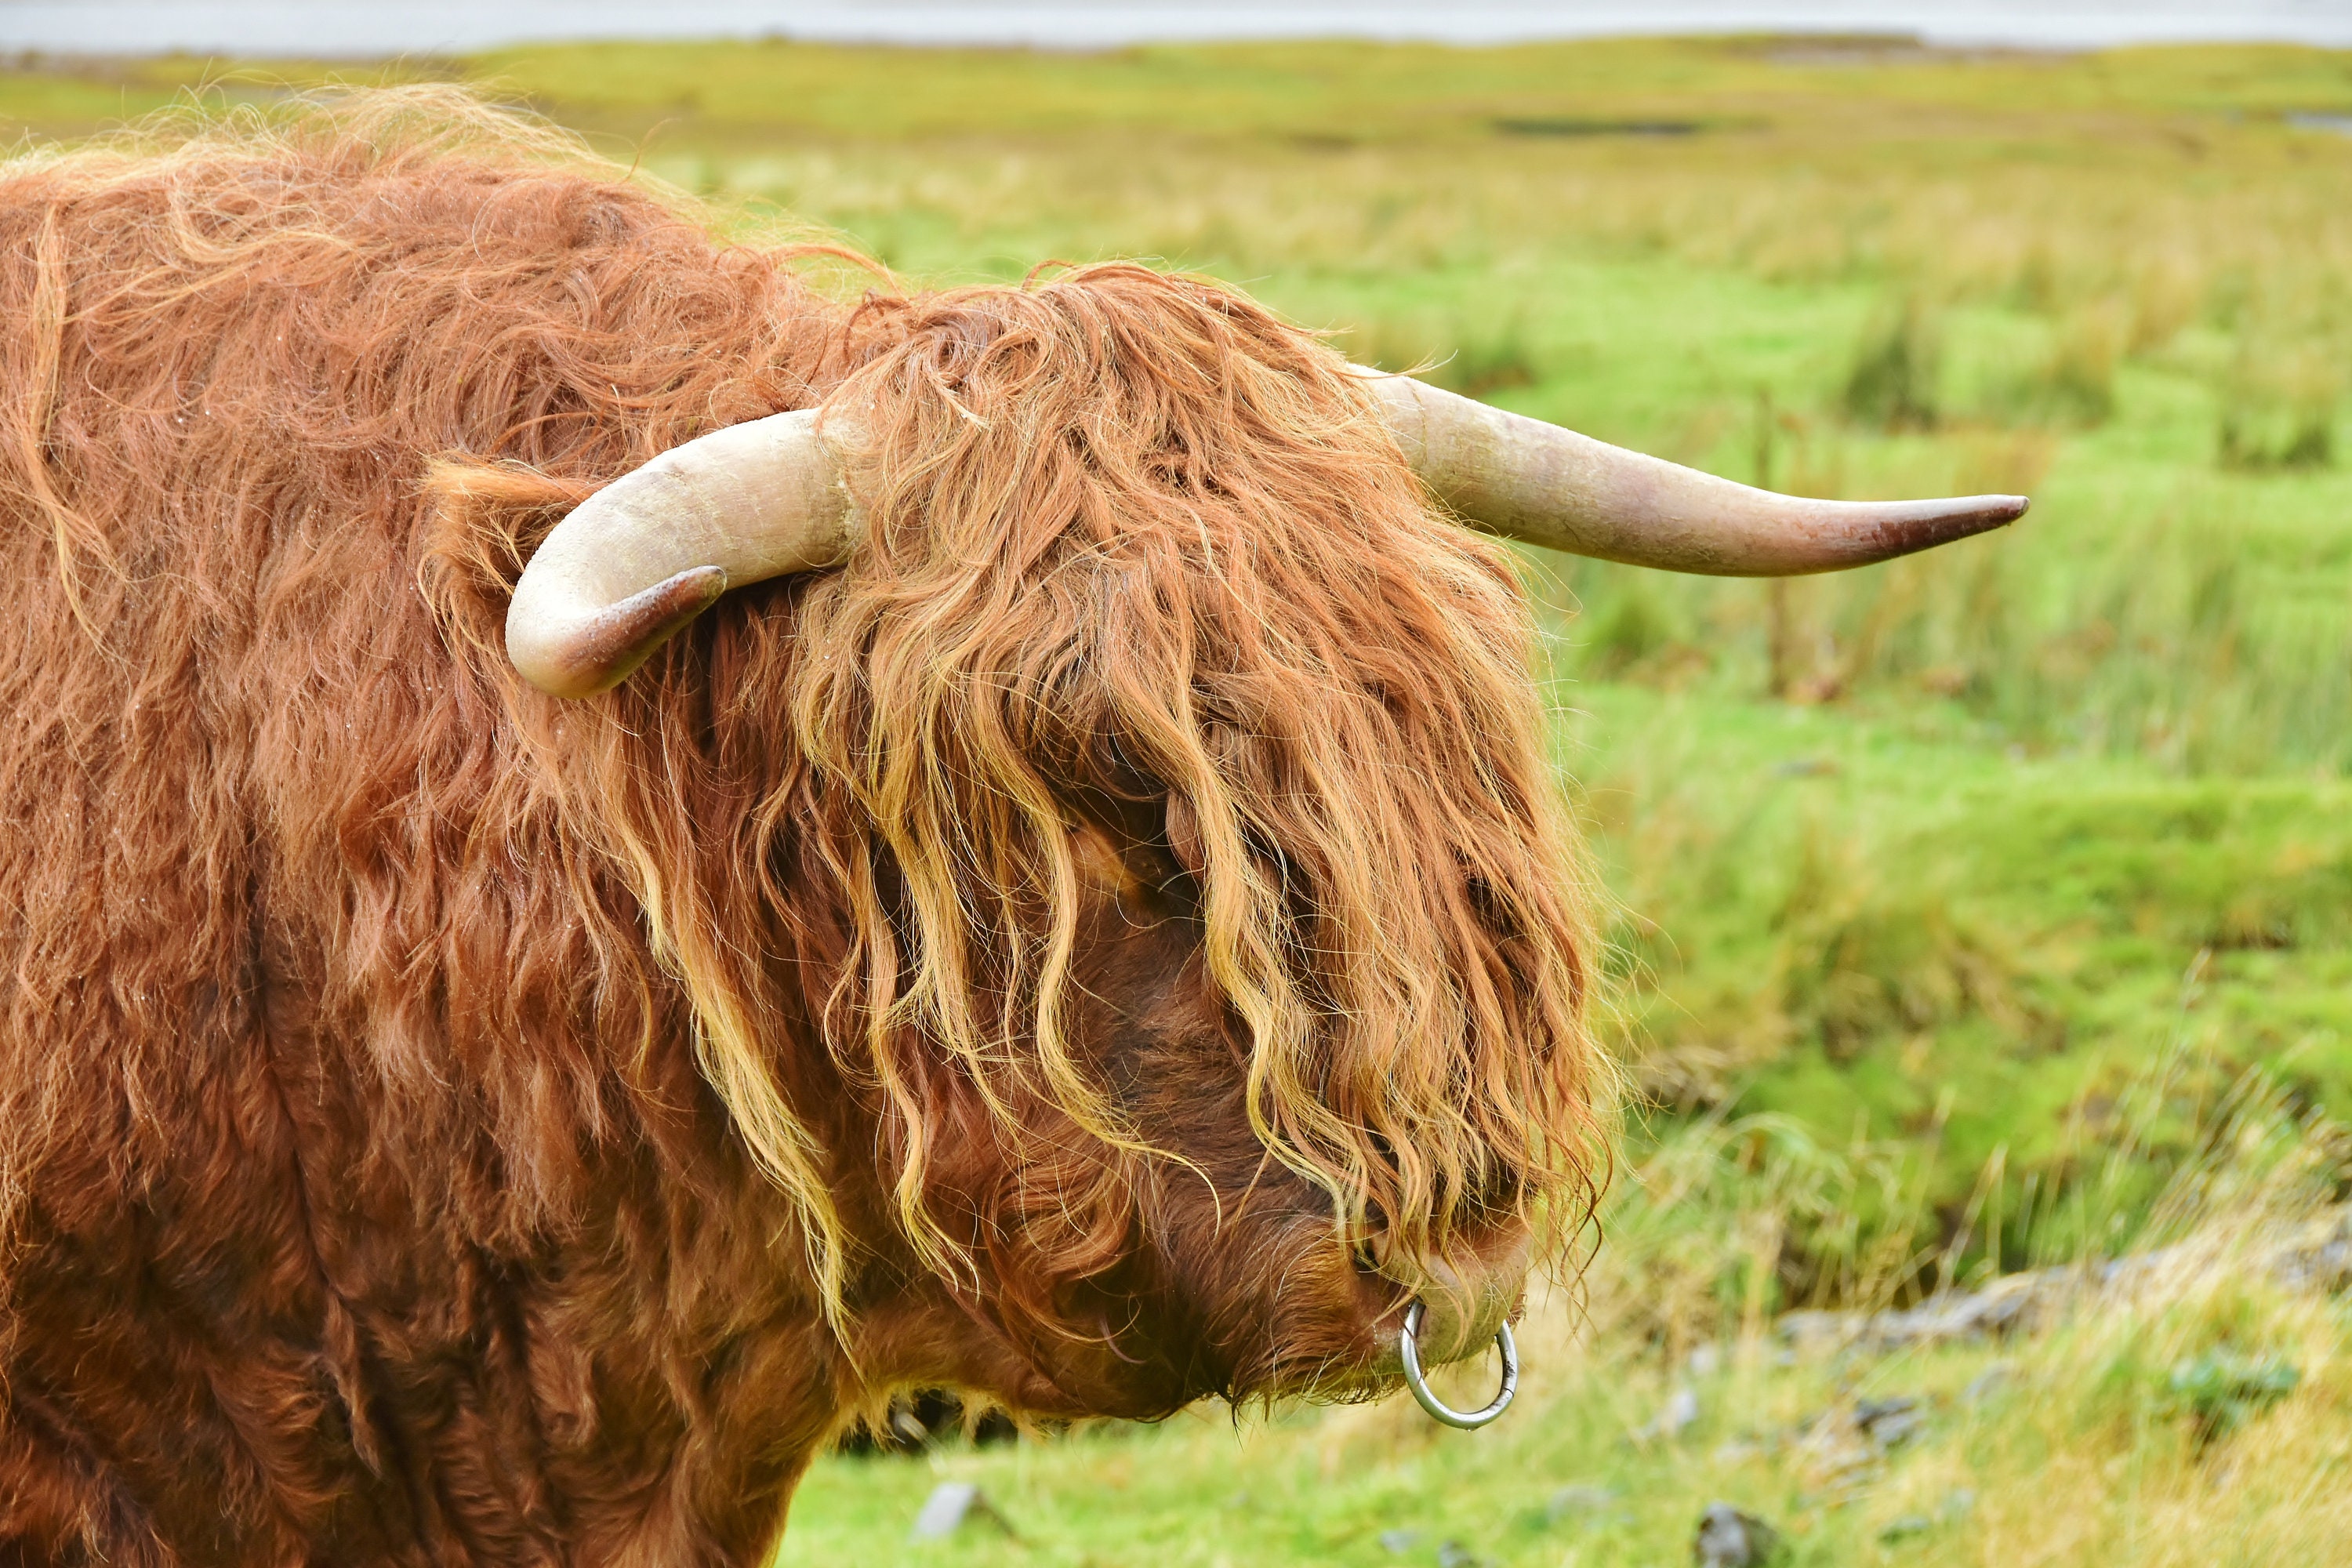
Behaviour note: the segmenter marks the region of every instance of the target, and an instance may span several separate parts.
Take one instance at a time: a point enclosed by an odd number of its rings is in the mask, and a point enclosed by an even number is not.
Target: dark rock
[[[1763,1521],[1724,1502],[1716,1502],[1703,1512],[1693,1544],[1693,1562],[1700,1568],[1764,1568],[1780,1561],[1783,1546],[1778,1532]]]
[[[1874,1447],[1883,1453],[1914,1437],[1926,1426],[1927,1416],[1917,1399],[1907,1395],[1857,1402],[1854,1413],[1854,1422]]]

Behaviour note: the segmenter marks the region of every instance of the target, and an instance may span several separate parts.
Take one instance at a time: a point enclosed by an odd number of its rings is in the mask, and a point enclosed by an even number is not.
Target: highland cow
[[[34,1564],[756,1563],[809,1458],[895,1388],[948,1386],[1035,1416],[1159,1416],[1201,1398],[1360,1397],[1494,1337],[1528,1270],[1587,1218],[1603,1165],[1587,916],[1528,670],[1532,630],[1509,554],[1461,524],[1682,569],[1772,573],[1857,563],[2007,520],[2008,500],[1843,508],[1767,497],[1400,381],[1370,378],[1229,288],[1116,264],[941,293],[818,289],[797,251],[721,246],[673,198],[446,89],[363,94],[20,161],[0,172],[0,491],[13,641],[1,653],[0,1560]]]

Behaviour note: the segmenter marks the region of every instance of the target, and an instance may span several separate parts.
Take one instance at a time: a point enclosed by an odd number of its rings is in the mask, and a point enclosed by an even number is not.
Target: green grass
[[[779,1564],[1136,1564],[1220,1568],[1271,1563],[1429,1568],[1450,1545],[1488,1565],[1682,1564],[1700,1510],[1719,1500],[1768,1518],[1793,1542],[1797,1564],[1945,1564],[2011,1562],[2254,1563],[2266,1544],[2284,1547],[2278,1561],[2330,1562],[2343,1493],[2295,1494],[2314,1468],[2341,1488],[2346,1441],[2344,1322],[2256,1290],[2247,1307],[2266,1349],[2304,1378],[2285,1409],[2255,1417],[2247,1435],[2199,1462],[2192,1422],[2164,1405],[2172,1375],[2219,1342],[2205,1305],[2147,1312],[2008,1353],[1984,1346],[1910,1352],[1871,1363],[1739,1364],[1688,1382],[1700,1399],[1700,1419],[1673,1440],[1637,1444],[1627,1435],[1654,1419],[1676,1379],[1653,1366],[1596,1370],[1552,1382],[1517,1418],[1480,1435],[1448,1434],[1396,1406],[1289,1417],[1234,1430],[1218,1413],[1186,1415],[1154,1432],[1100,1432],[1011,1449],[947,1452],[930,1460],[829,1460],[803,1485]],[[906,1544],[906,1524],[940,1479],[976,1480],[1020,1533],[1013,1542],[982,1526],[940,1543]],[[1882,1461],[1842,1470],[1846,1422],[1862,1400],[1920,1399],[1928,1430]],[[2050,1556],[2025,1555],[2057,1533],[2066,1543]],[[2297,1441],[2325,1447],[2323,1464],[2292,1450]],[[2119,1333],[2137,1331],[2157,1344],[2118,1345]]]
[[[1190,1413],[1157,1429],[1106,1428],[981,1451],[952,1445],[922,1459],[833,1458],[801,1490],[781,1565],[887,1561],[914,1564],[1432,1564],[1554,1565],[1685,1563],[1700,1510],[1720,1500],[1771,1520],[1797,1564],[2219,1563],[2333,1561],[2352,1512],[2352,1323],[2342,1306],[2278,1288],[2256,1259],[2342,1176],[2342,1133],[2301,1123],[2257,1080],[2198,1119],[2205,1141],[2226,1152],[2187,1161],[2157,1204],[2137,1204],[2138,1241],[2173,1243],[2135,1288],[2036,1338],[1869,1351],[1769,1336],[1749,1272],[1780,1225],[1835,1212],[1889,1174],[1878,1151],[1822,1149],[1766,1117],[1673,1133],[1622,1188],[1612,1211],[1614,1237],[1578,1301],[1538,1301],[1522,1326],[1524,1407],[1475,1435],[1439,1429],[1406,1403],[1233,1421],[1219,1409]],[[1018,1536],[979,1524],[945,1542],[908,1543],[907,1522],[941,1479],[976,1482]],[[1885,1401],[1909,1401],[1910,1433],[1876,1442],[1857,1417]],[[1858,1257],[1848,1284],[1866,1300],[1892,1278],[1885,1256]],[[2144,1125],[2167,1097],[2143,1079],[2125,1119]],[[1449,1373],[1457,1403],[1482,1398],[1490,1368]],[[1679,1391],[1696,1400],[1689,1424],[1664,1431],[1659,1419]],[[1776,1173],[1762,1172],[1755,1152],[1781,1144]],[[1916,1220],[1915,1193],[1894,1194]]]
[[[1643,1093],[1629,1157],[1682,1205],[1621,1199],[1583,1339],[1555,1311],[1525,1412],[1477,1437],[1444,1436],[1396,1407],[1231,1424],[1223,1414],[925,1461],[828,1460],[800,1500],[786,1563],[891,1560],[934,1472],[982,1478],[1030,1544],[961,1543],[907,1561],[1192,1563],[1433,1563],[1446,1539],[1496,1563],[1682,1562],[1696,1508],[1717,1492],[1780,1518],[1808,1563],[2319,1561],[2329,1510],[2276,1489],[2342,1484],[2347,1441],[2340,1319],[2208,1279],[2125,1321],[2024,1350],[2033,1396],[1984,1408],[1947,1398],[1922,1448],[1835,1498],[1797,1449],[1722,1458],[1721,1445],[1860,1392],[1964,1389],[1992,1352],[1946,1351],[1885,1365],[1775,1365],[1759,1325],[1792,1304],[1894,1300],[1931,1284],[2122,1246],[2213,1152],[2232,1085],[2260,1082],[2281,1114],[2352,1115],[2352,139],[2292,125],[2290,112],[2352,113],[2352,53],[2259,47],[1973,57],[1757,40],[1585,42],[1497,50],[1311,44],[1058,54],[748,46],[576,46],[401,68],[484,81],[692,193],[742,236],[830,232],[920,282],[1017,279],[1041,260],[1139,255],[1233,279],[1357,354],[1717,472],[1824,496],[2024,489],[2036,506],[2020,528],[1879,570],[1772,587],[1532,557],[1559,745],[1609,899],[1614,1033]],[[2121,1372],[2128,1330],[2189,1357],[2235,1346],[2229,1313],[2300,1348],[2297,1391],[2228,1444],[2307,1441],[2275,1483],[2202,1459],[2158,1394],[2166,1366]],[[334,72],[181,59],[0,72],[0,124],[75,138],[205,81],[255,100]],[[1694,1342],[1727,1347],[1701,1424],[1677,1447],[1630,1447]],[[1543,1514],[1553,1489],[1589,1482],[1621,1494],[1596,1516]],[[1608,132],[1634,121],[1689,125],[1670,137]],[[2038,1515],[1998,1489],[2072,1498]],[[1887,1544],[1878,1531],[1913,1514],[1932,1526]],[[1942,1512],[1954,1487],[1980,1495],[1963,1519]]]

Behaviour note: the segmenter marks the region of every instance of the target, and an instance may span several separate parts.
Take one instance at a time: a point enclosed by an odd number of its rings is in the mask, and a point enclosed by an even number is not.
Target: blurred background
[[[1551,1564],[1687,1562],[1699,1507],[1720,1497],[1771,1519],[1800,1563],[2342,1562],[2352,1515],[2352,1370],[2343,1307],[2278,1276],[2279,1237],[2340,1223],[2352,1056],[2352,4],[1853,4],[1077,5],[180,5],[0,1],[0,122],[37,152],[176,104],[256,107],[329,82],[450,78],[566,126],[746,241],[829,234],[921,283],[1018,279],[1039,260],[1135,256],[1232,280],[1363,359],[1736,479],[1824,497],[2022,490],[2036,506],[2016,530],[1854,575],[1772,584],[1673,578],[1530,553],[1562,774],[1586,822],[1609,914],[1610,1037],[1629,1068],[1626,1156],[1591,1272],[1530,1307],[1525,1407],[1478,1436],[1440,1432],[1405,1405],[973,1443],[937,1398],[814,1473],[782,1562]],[[2053,1331],[1921,1344],[1843,1318],[1953,1291],[2035,1292],[2075,1266],[2127,1254],[2157,1260]],[[909,1543],[916,1508],[942,1478],[980,1483],[1003,1520]]]
[[[784,37],[859,42],[1087,47],[1182,40],[1338,37],[1485,44],[1576,37],[1786,32],[1902,32],[1934,42],[2084,47],[2197,39],[2352,43],[2352,9],[2338,0],[1960,0],[1933,6],[1908,0],[1485,0],[1440,6],[1401,0],[709,0],[652,5],[623,0],[398,0],[362,5],[300,0],[0,0],[0,42],[50,50],[194,50],[251,55],[391,55],[466,50],[549,39]]]

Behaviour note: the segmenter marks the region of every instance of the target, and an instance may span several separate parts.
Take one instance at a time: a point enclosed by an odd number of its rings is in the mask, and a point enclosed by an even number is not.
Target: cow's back
[[[593,1421],[601,1370],[566,1353],[538,1280],[592,1215],[667,1202],[608,1064],[563,945],[593,970],[581,891],[599,876],[534,787],[506,693],[428,599],[425,464],[454,452],[599,479],[701,428],[806,401],[824,344],[790,319],[808,303],[762,258],[726,254],[639,191],[527,146],[425,136],[392,112],[289,133],[218,134],[161,156],[79,155],[0,174],[0,613],[16,634],[0,642],[0,1557],[11,1561],[364,1561],[453,1554],[523,1562],[595,1533],[545,1494],[571,1420]],[[656,984],[620,976],[646,1033],[681,1029]]]

